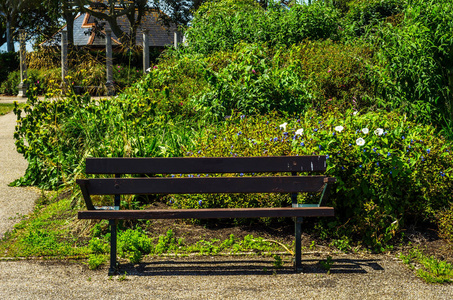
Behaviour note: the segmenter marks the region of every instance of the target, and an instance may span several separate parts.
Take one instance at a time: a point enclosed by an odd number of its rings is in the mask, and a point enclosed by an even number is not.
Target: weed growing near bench
[[[413,270],[415,270],[417,275],[424,280],[429,283],[440,283],[453,282],[453,267],[451,264],[444,261],[441,261],[432,256],[429,257],[424,254],[423,251],[416,247],[416,248],[411,249],[407,255],[401,254],[400,253],[399,258]]]
[[[283,250],[282,245],[287,248],[292,247],[289,245],[285,245],[250,235],[245,236],[243,240],[238,240],[232,233],[228,239],[222,241],[214,238],[210,240],[200,240],[193,244],[186,244],[183,238],[177,238],[171,229],[167,231],[165,235],[161,235],[158,237],[150,237],[140,226],[133,229],[119,230],[118,235],[118,255],[122,258],[127,259],[132,263],[137,263],[141,261],[145,255],[165,255],[169,254],[184,255],[192,253],[202,255],[235,254],[247,252],[252,252],[256,254],[271,254]],[[94,254],[90,256],[93,266],[97,261],[101,261],[102,255],[109,253],[108,242],[111,235],[107,234],[98,238],[93,238],[89,244],[90,249]]]

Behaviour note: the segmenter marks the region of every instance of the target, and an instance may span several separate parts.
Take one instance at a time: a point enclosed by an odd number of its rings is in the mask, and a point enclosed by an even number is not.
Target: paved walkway
[[[39,197],[35,189],[31,188],[25,188],[9,187],[8,184],[22,176],[27,168],[27,162],[22,155],[16,152],[13,136],[16,122],[16,116],[12,113],[0,117],[0,239],[7,230],[11,230],[13,225],[19,221],[23,215],[30,213],[33,208],[35,200]]]
[[[20,103],[23,102],[26,102],[27,98],[20,97],[8,96],[1,96],[0,94],[0,103],[14,103],[12,102],[16,101]]]

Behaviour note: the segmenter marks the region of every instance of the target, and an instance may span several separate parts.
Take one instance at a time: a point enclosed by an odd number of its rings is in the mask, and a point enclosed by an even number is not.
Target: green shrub
[[[120,231],[118,235],[118,252],[119,256],[124,258],[128,258],[131,263],[138,263],[142,260],[143,254],[148,254],[152,252],[154,247],[152,239],[147,236],[139,226],[135,230],[129,229],[124,231]]]
[[[93,254],[89,256],[87,263],[90,270],[94,270],[96,269],[105,262],[107,261],[107,259],[106,255],[93,255]]]
[[[443,210],[437,212],[437,222],[439,230],[439,235],[444,239],[451,243],[453,243],[453,204],[450,204],[450,207],[446,208]]]
[[[103,99],[93,102],[88,95],[80,96],[70,94],[65,98],[51,98],[39,101],[33,95],[29,98],[23,110],[26,114],[18,121],[15,134],[17,151],[23,154],[29,163],[26,171],[23,177],[15,182],[16,185],[36,185],[46,188],[55,188],[64,183],[72,183],[75,177],[83,173],[84,163],[84,158],[88,156],[112,157],[181,156],[181,145],[189,145],[195,134],[191,128],[190,120],[178,120],[162,114],[156,115],[150,99],[130,99],[126,96],[118,98]],[[48,97],[58,96],[61,92],[57,89],[53,94],[49,92]],[[19,117],[23,111],[17,106],[14,111]]]
[[[356,1],[352,1],[349,5],[349,10],[345,17],[344,22],[346,26],[345,30],[347,34],[353,35],[354,37],[358,37],[364,35],[366,31],[372,29],[372,27],[378,27],[383,25],[383,22],[395,22],[396,16],[402,12],[406,4],[406,0],[374,0],[370,1],[364,0],[358,0]]]
[[[333,7],[322,1],[316,1],[311,5],[302,5],[296,4],[288,11],[284,9],[278,4],[270,3],[265,11],[254,1],[223,0],[225,1],[210,1],[203,4],[195,14],[191,26],[186,33],[188,41],[187,49],[192,52],[207,54],[216,51],[231,50],[238,42],[255,43],[267,43],[272,46],[279,45],[291,45],[307,39],[315,40],[320,39],[336,38],[339,19],[339,14]]]
[[[401,21],[398,26],[382,26],[370,41],[379,47],[376,57],[376,79],[379,94],[382,99],[382,104],[391,109],[397,107],[403,108],[406,113],[410,118],[419,122],[439,124],[451,123],[453,119],[452,100],[451,93],[453,82],[450,70],[453,68],[453,54],[450,50],[453,46],[453,38],[451,34],[453,30],[453,25],[450,21],[453,17],[453,3],[449,1],[432,0],[428,1],[415,0],[410,2],[402,13]]]
[[[328,173],[338,179],[331,197],[332,204],[335,208],[337,221],[329,225],[333,232],[332,237],[359,236],[368,245],[373,246],[375,250],[382,251],[388,243],[402,226],[414,218],[435,221],[435,211],[449,205],[449,194],[453,186],[452,175],[453,162],[451,152],[451,143],[436,135],[433,127],[415,124],[406,120],[404,115],[379,113],[358,114],[354,115],[351,111],[344,113],[333,111],[321,116],[309,110],[304,116],[281,118],[274,114],[257,117],[234,116],[228,119],[223,126],[201,137],[196,148],[188,150],[187,156],[269,156],[292,155],[328,155]],[[249,206],[272,206],[271,199],[261,199],[257,195],[239,200],[232,198],[226,203],[224,197],[216,197],[177,199],[179,205],[189,207],[207,206],[211,207],[231,207],[236,205]],[[279,206],[286,201],[280,199],[274,205]],[[296,129],[304,129],[301,135],[296,134]],[[310,201],[310,198],[302,198],[301,201]],[[348,226],[340,226],[346,222]]]
[[[164,62],[154,69],[144,80],[128,91],[138,97],[150,97],[157,100],[157,109],[178,114],[183,114],[187,117],[196,114],[206,117],[219,118],[229,114],[232,109],[241,111],[248,114],[265,113],[275,110],[291,112],[299,112],[311,107],[326,109],[336,106],[345,109],[353,106],[358,109],[374,105],[374,88],[368,75],[368,67],[372,54],[368,48],[360,44],[352,46],[330,41],[311,42],[307,41],[287,48],[274,49],[262,44],[237,44],[232,51],[223,51],[204,56],[180,53],[169,53]]]
[[[26,84],[28,84],[29,89],[34,89],[34,93],[42,95],[45,91],[46,83],[48,79],[46,75],[49,74],[41,74],[41,72],[37,70],[32,69],[28,69],[26,75],[27,73],[26,80]],[[10,73],[9,74],[7,80],[2,83],[0,87],[0,93],[8,95],[18,95],[18,87],[20,83],[20,71],[15,71]]]
[[[0,53],[0,84],[5,81],[8,77],[8,74],[19,69],[19,57],[18,52],[3,52],[5,53]],[[1,90],[0,93],[2,93]]]
[[[17,95],[18,93],[18,86],[20,82],[20,71],[12,71],[14,72],[10,72],[7,76],[7,79],[1,83],[0,88],[0,94],[11,95]]]
[[[106,94],[106,89],[105,85],[106,81],[106,73],[104,65],[97,64],[88,69],[80,68],[76,70],[70,70],[66,78],[67,82],[71,87],[76,86],[86,87],[86,91],[90,94]],[[61,85],[61,68],[56,68],[52,69],[27,69],[27,82],[30,88],[35,88],[33,93],[37,95],[43,95],[55,85]],[[116,91],[121,91],[142,77],[143,72],[134,68],[127,68],[116,64],[113,68],[113,74],[114,84]],[[0,89],[0,93],[10,95],[17,95],[18,91],[18,86],[20,82],[20,71],[15,71],[8,74],[8,79],[1,84]]]

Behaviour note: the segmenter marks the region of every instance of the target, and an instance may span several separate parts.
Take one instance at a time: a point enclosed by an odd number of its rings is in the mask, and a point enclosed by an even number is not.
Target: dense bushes
[[[36,88],[35,92],[39,94],[44,94],[45,90],[46,83],[53,78],[54,78],[55,70],[42,71],[42,72],[30,68],[27,72],[27,79],[26,83],[28,84],[30,88]],[[8,78],[0,85],[0,94],[11,95],[18,95],[18,86],[20,83],[20,71],[18,70],[8,74]]]
[[[12,53],[6,52],[4,53],[0,53],[0,83],[7,79],[9,73],[19,69],[19,57],[18,53]]]
[[[439,230],[439,235],[450,243],[453,243],[453,204],[451,203],[450,202],[450,206],[445,208],[445,210],[442,210],[437,213],[438,224]]]
[[[368,32],[378,31],[379,27],[387,23],[397,25],[398,21],[397,17],[403,10],[406,1],[402,0],[359,0],[355,1],[351,1],[348,11],[344,19],[345,33],[353,38],[361,36]]]
[[[435,221],[435,212],[449,205],[453,182],[451,178],[453,167],[452,144],[434,134],[434,127],[418,125],[406,120],[406,116],[396,113],[387,114],[379,113],[361,114],[349,111],[344,114],[336,111],[321,115],[309,109],[303,116],[283,117],[273,114],[258,117],[234,116],[230,118],[219,128],[203,136],[186,155],[193,156],[269,156],[292,155],[328,155],[328,174],[338,178],[331,200],[336,210],[337,223],[329,225],[333,228],[348,222],[334,233],[338,236],[355,234],[367,244],[379,249],[389,241],[397,230],[413,219]],[[227,197],[208,197],[199,202],[199,197],[176,198],[181,207],[199,207],[274,206],[279,206],[286,201],[280,197],[271,198],[254,196],[249,198]]]
[[[380,94],[391,107],[404,107],[409,116],[421,122],[433,122],[439,124],[444,124],[444,117],[451,125],[452,113],[451,91],[453,84],[451,72],[453,65],[453,58],[451,50],[453,46],[453,39],[451,34],[453,26],[450,21],[453,17],[453,2],[441,0],[423,1],[416,0],[410,2],[403,14],[401,24],[397,26],[382,26],[375,37],[369,39],[380,47],[378,55],[377,68],[379,73],[376,79],[380,81],[378,85]]]
[[[193,125],[196,116],[188,117],[181,121],[158,112],[150,100],[124,96],[93,102],[87,97],[73,96],[66,99],[36,102],[30,101],[25,109],[26,115],[19,122],[16,133],[18,151],[24,154],[30,163],[25,176],[16,184],[33,184],[45,187],[56,187],[64,182],[72,182],[76,176],[83,176],[83,158],[87,156],[114,157],[181,156],[207,156],[328,155],[328,173],[338,179],[331,201],[337,212],[337,221],[328,225],[333,228],[329,236],[357,235],[368,245],[381,249],[406,222],[415,218],[434,222],[436,212],[449,205],[449,194],[453,187],[451,176],[453,166],[451,143],[436,135],[433,127],[414,124],[398,113],[354,113],[350,110],[343,113],[336,110],[322,114],[310,109],[305,113],[286,116],[274,113],[254,117],[236,114],[218,125],[212,124],[207,128],[194,130]],[[177,197],[169,198],[172,204],[181,207],[234,207],[279,206],[288,204],[289,199],[278,195],[269,197],[256,196],[246,197]],[[312,201],[310,197],[301,197],[301,201]],[[197,127],[205,125],[199,121]],[[338,226],[347,222],[348,226]]]
[[[409,118],[427,124],[432,123],[443,126],[449,124],[450,129],[453,116],[451,93],[453,82],[452,70],[453,58],[449,50],[453,45],[451,36],[452,2],[448,0],[414,1],[395,0],[373,1],[349,1],[342,11],[322,1],[316,1],[311,5],[294,5],[289,11],[273,4],[265,11],[253,1],[209,1],[195,14],[192,27],[187,30],[188,44],[186,50],[195,53],[205,54],[235,49],[240,42],[261,44],[266,43],[272,50],[282,46],[289,46],[308,40],[330,39],[338,42],[338,54],[343,57],[349,54],[348,44],[366,53],[370,61],[357,60],[361,70],[355,74],[367,79],[366,92],[361,89],[356,93],[341,96],[351,99],[359,93],[364,98],[367,106],[383,108],[389,110],[403,108]],[[322,84],[323,78],[316,78],[312,81],[294,82],[307,93],[306,98],[316,98],[319,102],[337,97],[336,92],[329,94],[329,85],[322,87],[323,93],[309,95],[310,86]],[[217,93],[223,93],[225,89],[229,90],[225,96],[242,97],[245,92],[230,91],[229,85],[221,85]],[[206,102],[210,102],[209,96],[218,97],[215,92],[207,96]],[[319,52],[327,44],[318,44]],[[320,71],[315,68],[313,74],[318,75]],[[339,81],[344,79],[336,74]],[[278,94],[270,96],[282,97]]]
[[[286,48],[271,48],[261,44],[238,43],[232,51],[221,51],[205,56],[187,53],[171,53],[140,82],[128,91],[136,97],[156,99],[156,104],[163,111],[186,115],[197,114],[204,118],[222,118],[233,110],[238,110],[248,114],[269,112],[275,110],[290,112],[299,112],[311,107],[326,109],[333,107],[340,107],[346,109],[353,107],[357,109],[373,107],[374,87],[367,73],[367,65],[371,59],[370,49],[360,46],[344,45],[329,41],[308,41]]]
[[[106,93],[106,89],[105,85],[106,79],[105,53],[101,52],[96,52],[81,48],[69,50],[68,61],[69,68],[67,82],[72,86],[78,86],[87,87],[83,90],[93,95]],[[61,85],[61,54],[58,49],[50,48],[43,48],[27,54],[27,74],[28,84],[32,87],[36,87],[35,94],[44,95],[48,89],[53,88],[54,84]],[[113,70],[113,78],[116,90],[120,91],[129,86],[136,81],[143,75],[141,58],[142,59],[141,53],[136,49],[132,51],[115,52],[113,56],[113,60],[115,64]],[[17,54],[5,54],[0,55],[0,72],[5,71],[5,77],[0,73],[0,94],[13,95],[17,95],[18,91],[17,87],[20,81],[20,73],[17,65],[9,60],[16,58]],[[11,64],[1,68],[3,62]],[[152,53],[155,61],[157,53]]]
[[[231,50],[238,42],[257,43],[266,43],[270,46],[289,45],[308,39],[314,40],[332,38],[336,37],[338,27],[339,15],[335,9],[321,1],[317,1],[312,5],[298,5],[287,11],[278,4],[270,3],[267,10],[262,9],[255,1],[249,0],[245,1],[230,0],[226,1],[208,1],[196,12],[191,26],[186,32],[189,51],[205,54],[221,50]]]

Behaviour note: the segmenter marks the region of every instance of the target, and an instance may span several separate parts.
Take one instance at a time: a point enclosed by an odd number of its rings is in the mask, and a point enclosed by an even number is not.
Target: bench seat
[[[334,209],[331,207],[286,207],[284,208],[243,208],[221,209],[167,209],[145,210],[91,210],[78,212],[78,219],[112,219],[116,220],[135,219],[204,219],[227,218],[248,218],[271,217],[329,217],[334,216]]]

